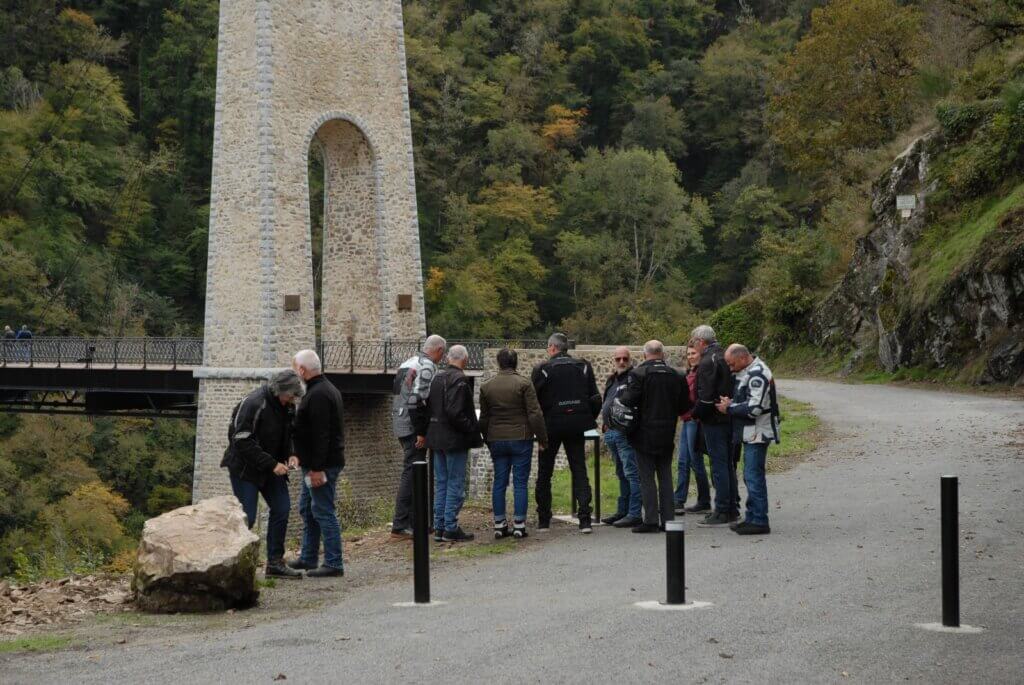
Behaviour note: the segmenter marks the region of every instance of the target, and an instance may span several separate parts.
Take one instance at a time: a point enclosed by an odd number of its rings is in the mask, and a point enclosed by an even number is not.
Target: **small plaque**
[[[410,294],[399,294],[397,298],[397,306],[399,311],[404,312],[411,312],[413,308],[413,296]]]
[[[301,307],[301,295],[285,295],[284,300],[284,310],[288,312],[300,311]]]
[[[916,209],[916,195],[899,195],[896,199],[897,209],[903,211],[908,210],[912,211]]]

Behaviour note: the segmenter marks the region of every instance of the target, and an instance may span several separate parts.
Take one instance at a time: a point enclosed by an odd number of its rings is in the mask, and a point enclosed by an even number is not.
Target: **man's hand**
[[[423,449],[426,445],[426,440],[425,436],[417,436],[415,444],[415,449]]]
[[[723,396],[721,396],[718,403],[716,405],[717,410],[721,413],[725,414],[728,413],[728,409],[732,402],[730,398]]]
[[[297,470],[300,465],[299,458],[292,454],[289,458],[287,462],[289,470]]]
[[[278,463],[273,469],[274,475],[279,476],[285,476],[288,472],[288,468],[286,464],[282,463]]]
[[[546,443],[542,443],[538,442],[538,447],[539,451],[546,451],[548,447]]]
[[[308,475],[310,479],[310,483],[313,488],[318,488],[326,484],[327,480],[325,472],[321,471],[311,471]]]

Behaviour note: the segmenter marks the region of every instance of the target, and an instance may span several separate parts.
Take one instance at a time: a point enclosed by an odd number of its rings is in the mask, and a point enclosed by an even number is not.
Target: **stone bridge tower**
[[[221,0],[205,328],[204,367],[197,372],[200,382],[194,485],[195,500],[231,491],[219,464],[233,405],[274,369],[287,367],[294,351],[315,346],[314,290],[311,251],[308,162],[312,145],[322,150],[325,170],[324,248],[321,331],[324,340],[344,341],[355,316],[357,339],[415,339],[424,335],[425,323],[401,0]],[[359,451],[386,450],[388,397],[345,397],[349,428],[349,478],[381,481],[360,458]]]

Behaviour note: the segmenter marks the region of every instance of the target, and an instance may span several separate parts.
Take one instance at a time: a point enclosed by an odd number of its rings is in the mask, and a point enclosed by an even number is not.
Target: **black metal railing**
[[[115,338],[83,337],[39,337],[31,339],[0,341],[0,365],[57,365],[77,365],[111,367],[197,367],[203,364],[203,340],[199,338],[155,338],[137,337]],[[322,341],[318,347],[325,370],[337,372],[379,370],[385,373],[397,369],[403,362],[421,349],[423,340],[388,340],[379,341]],[[486,350],[505,347],[521,349],[545,349],[547,341],[534,339],[488,339],[484,340],[451,340],[448,345],[462,344],[469,353],[468,370],[482,370],[486,367]]]
[[[0,341],[0,365],[49,365],[122,366],[168,366],[172,368],[201,366],[203,357],[203,340],[199,338],[156,338],[148,337],[114,338],[39,337],[31,339]]]

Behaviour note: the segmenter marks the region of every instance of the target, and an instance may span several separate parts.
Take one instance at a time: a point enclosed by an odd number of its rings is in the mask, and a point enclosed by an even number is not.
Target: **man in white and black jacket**
[[[766,481],[766,459],[769,443],[779,441],[779,411],[772,372],[764,362],[751,354],[745,346],[733,343],[726,351],[725,356],[730,368],[736,375],[736,383],[732,398],[722,396],[716,406],[719,413],[733,417],[734,441],[743,443],[744,478],[748,493],[745,521],[729,526],[737,533],[743,535],[770,534],[768,515],[768,501]]]
[[[411,516],[413,463],[426,459],[425,437],[429,423],[429,417],[426,407],[433,379],[437,373],[437,366],[443,358],[447,344],[441,336],[431,335],[425,341],[421,352],[405,361],[400,367],[396,375],[393,388],[392,419],[394,436],[399,440],[404,453],[403,466],[396,497],[391,536],[396,538],[411,539],[413,534]]]

